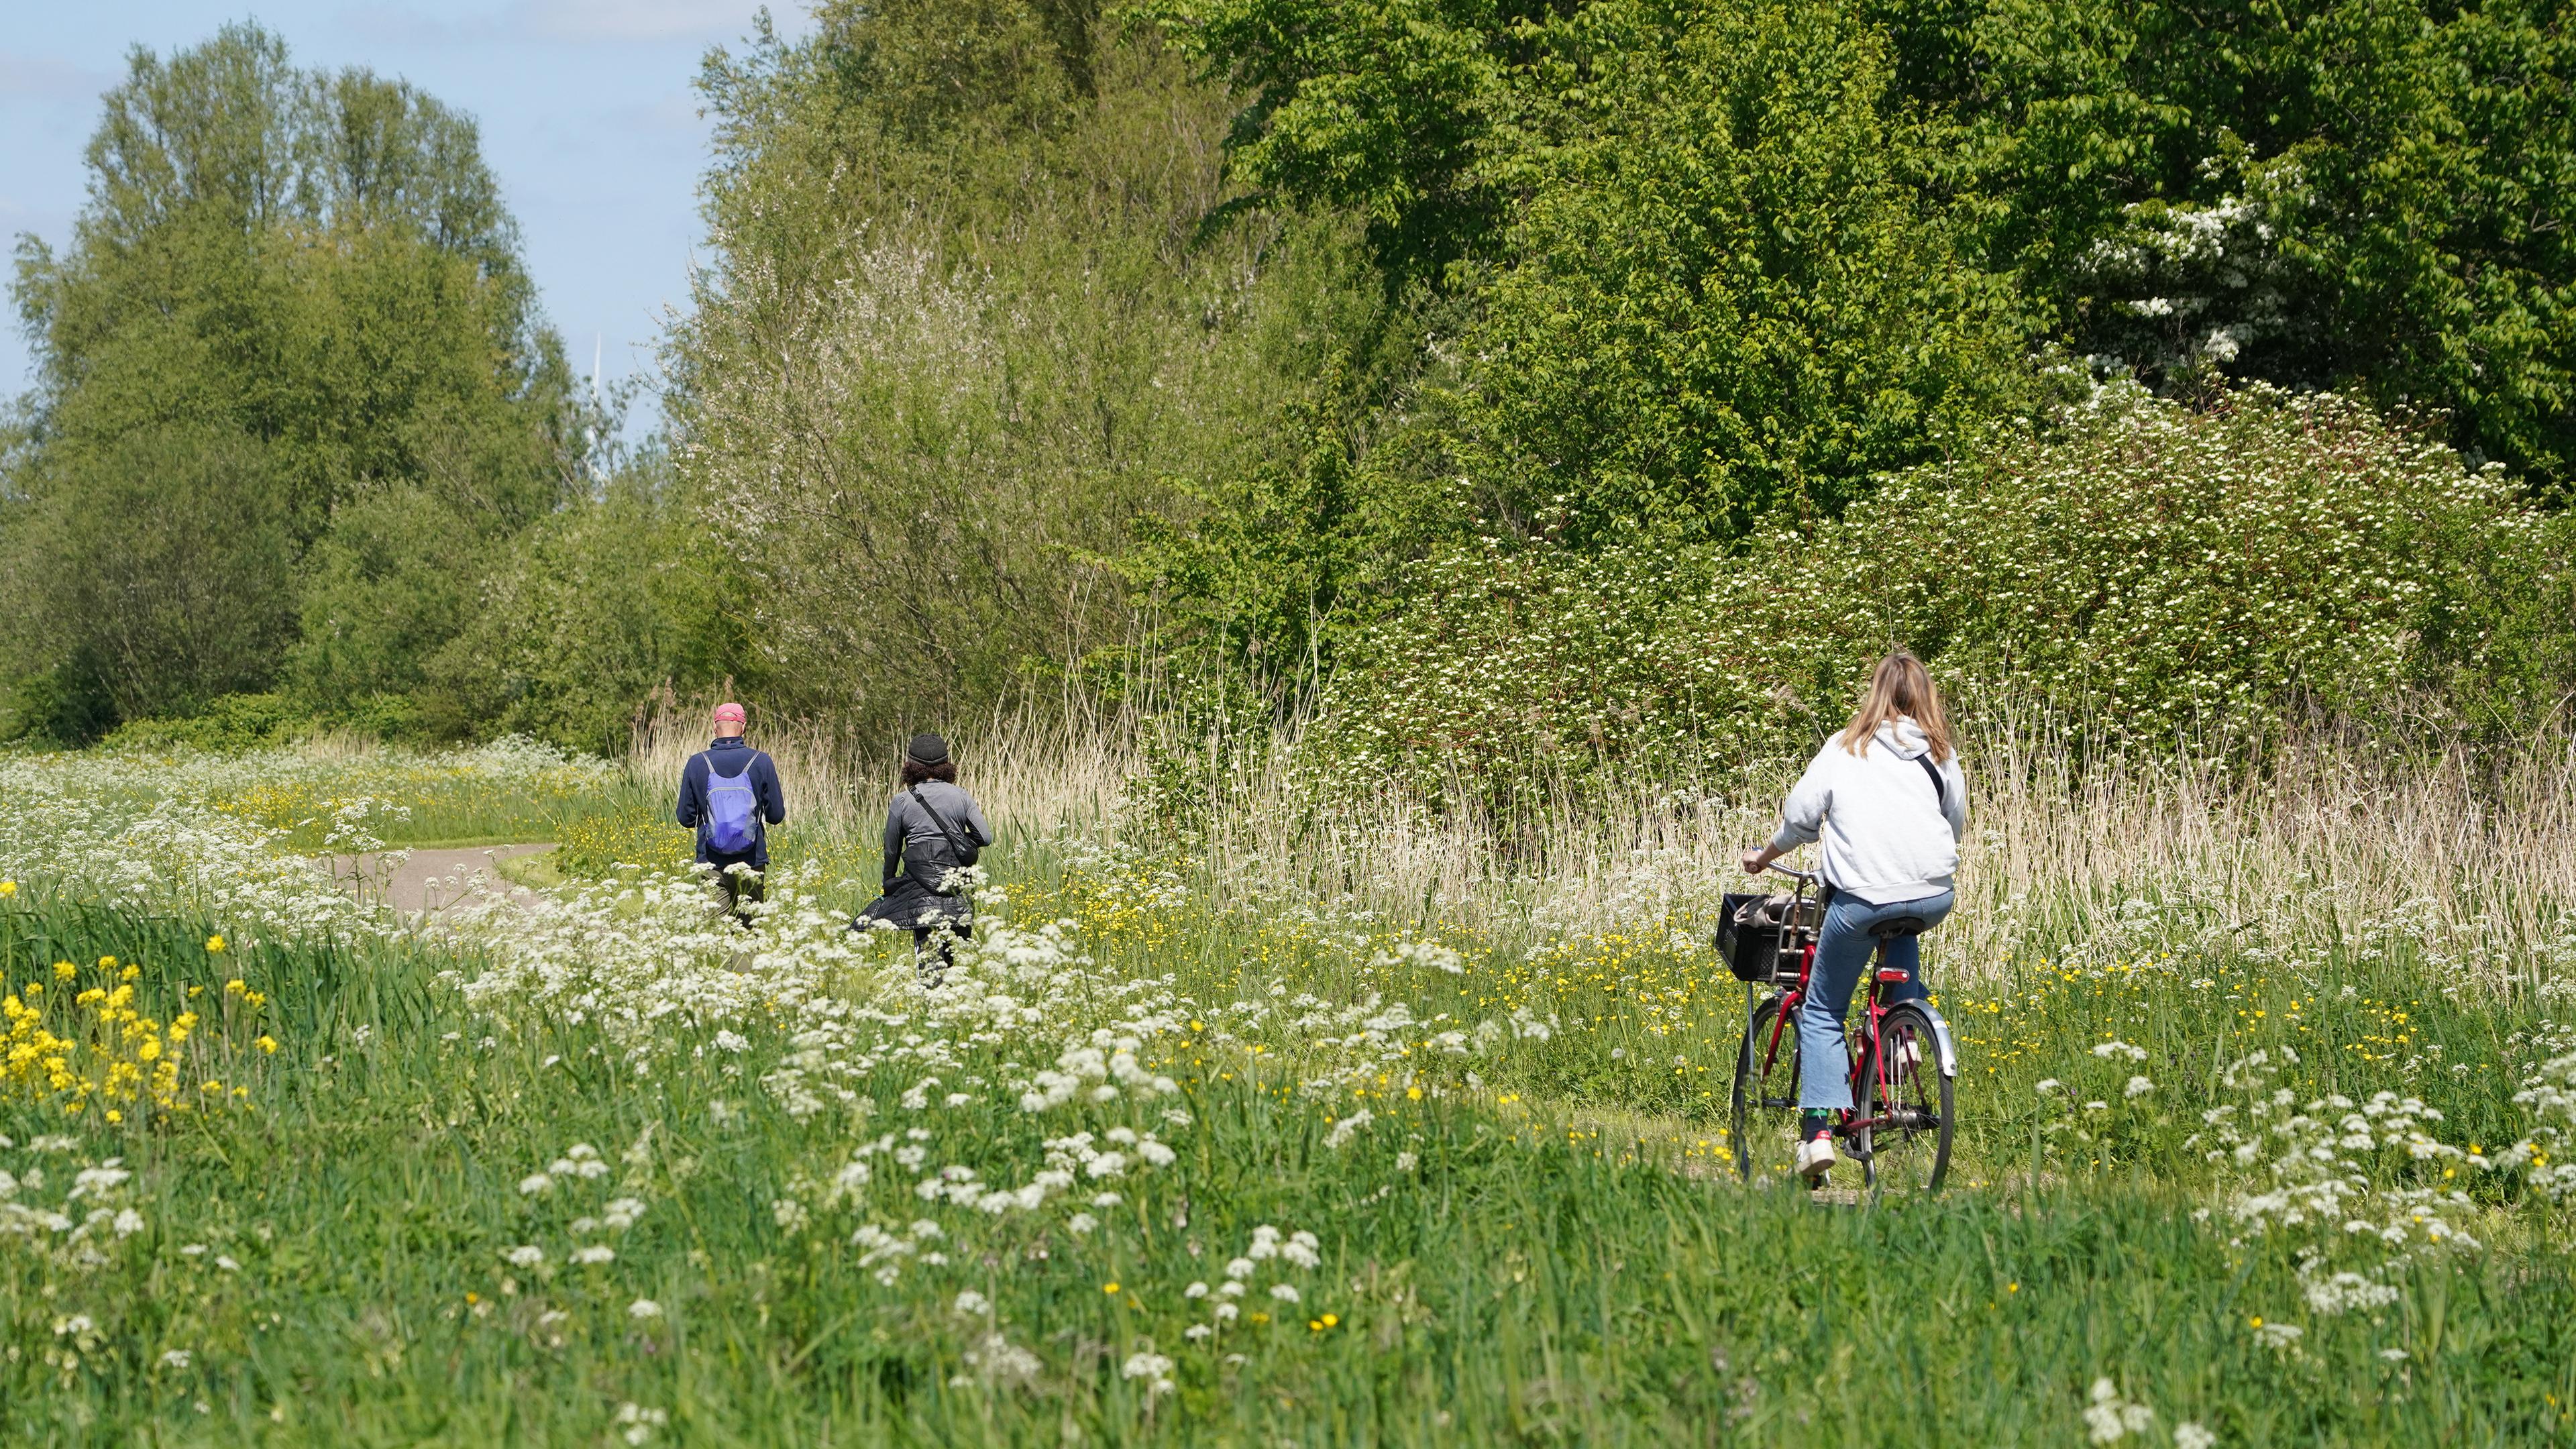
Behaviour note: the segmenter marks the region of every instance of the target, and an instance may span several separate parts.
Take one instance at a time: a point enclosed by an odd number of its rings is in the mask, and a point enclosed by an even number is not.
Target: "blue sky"
[[[85,197],[81,152],[98,117],[98,96],[121,80],[127,51],[138,43],[165,54],[203,39],[227,21],[252,17],[284,37],[303,67],[363,66],[407,79],[478,118],[485,153],[523,230],[528,266],[577,366],[587,372],[597,344],[608,379],[649,368],[664,309],[685,303],[688,264],[702,234],[695,201],[708,132],[690,85],[709,46],[736,47],[750,29],[759,0],[280,0],[249,7],[136,0],[0,0],[0,238],[30,231],[61,248]],[[0,332],[0,389],[13,394],[28,386],[31,355],[11,316]],[[787,34],[806,28],[799,0],[770,5]]]

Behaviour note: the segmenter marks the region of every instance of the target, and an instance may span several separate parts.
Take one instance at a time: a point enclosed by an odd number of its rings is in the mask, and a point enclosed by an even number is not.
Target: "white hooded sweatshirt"
[[[1787,798],[1772,846],[1778,852],[1823,839],[1822,874],[1835,888],[1878,906],[1926,898],[1953,889],[1958,843],[1966,824],[1966,786],[1956,755],[1935,767],[1943,780],[1937,800],[1933,781],[1921,762],[1930,748],[1927,737],[1911,718],[1901,717],[1880,725],[1858,754],[1845,748],[1840,732],[1826,741]]]

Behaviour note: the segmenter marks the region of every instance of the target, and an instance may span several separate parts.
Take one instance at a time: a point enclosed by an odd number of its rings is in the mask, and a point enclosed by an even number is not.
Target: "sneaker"
[[[1830,1136],[1820,1136],[1798,1144],[1795,1160],[1795,1171],[1813,1186],[1823,1182],[1837,1161],[1837,1155]]]

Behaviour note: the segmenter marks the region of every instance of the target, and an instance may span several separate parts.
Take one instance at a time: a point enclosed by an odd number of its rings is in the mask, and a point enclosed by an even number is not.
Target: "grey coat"
[[[900,904],[901,910],[883,913],[885,918],[913,926],[923,913],[954,921],[971,915],[971,903],[963,896],[938,896],[938,885],[960,862],[950,838],[922,807],[925,802],[945,818],[950,828],[979,850],[993,843],[993,830],[970,795],[959,786],[935,780],[896,793],[890,801],[883,841],[885,905]]]

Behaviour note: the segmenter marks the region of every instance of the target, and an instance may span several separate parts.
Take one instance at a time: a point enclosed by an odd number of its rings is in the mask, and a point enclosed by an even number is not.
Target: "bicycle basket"
[[[1723,896],[1721,921],[1715,944],[1735,979],[1753,983],[1785,983],[1797,980],[1805,934],[1818,925],[1821,912],[1814,902],[1806,902],[1802,912],[1795,896],[1730,894]]]

